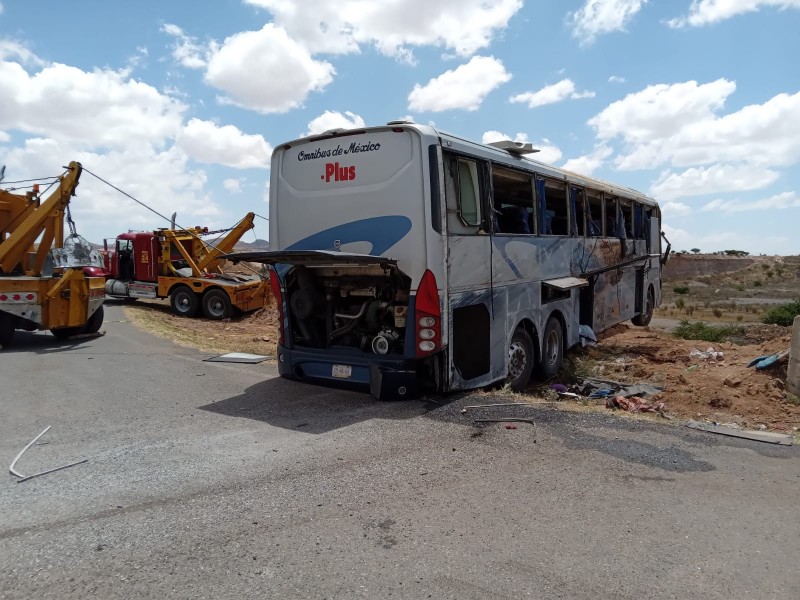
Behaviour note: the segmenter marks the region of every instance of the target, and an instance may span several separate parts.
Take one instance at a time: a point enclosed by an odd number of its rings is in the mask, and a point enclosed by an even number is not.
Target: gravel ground
[[[377,403],[364,394],[276,380],[272,365],[235,365],[203,362],[209,355],[178,347],[138,331],[111,305],[104,337],[62,343],[45,334],[20,335],[16,348],[0,354],[1,407],[0,452],[8,461],[47,424],[54,427],[22,457],[18,468],[27,473],[87,457],[90,462],[19,484],[9,475],[0,487],[0,598],[231,598],[261,596],[280,598],[800,598],[796,559],[800,552],[796,507],[800,478],[799,450],[703,434],[684,428],[560,410],[550,406],[500,407],[461,412],[464,405],[509,401],[481,394],[436,398],[436,402]],[[535,427],[525,423],[474,426],[474,418],[532,417]]]

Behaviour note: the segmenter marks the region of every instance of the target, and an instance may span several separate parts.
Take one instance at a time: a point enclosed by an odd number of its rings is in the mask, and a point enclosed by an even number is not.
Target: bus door
[[[472,388],[487,384],[495,379],[492,367],[496,366],[491,355],[491,348],[498,346],[494,329],[503,329],[495,321],[493,311],[491,259],[491,218],[488,209],[488,164],[483,161],[447,152],[443,154],[447,224],[447,244],[446,265],[448,270],[447,309],[450,319],[448,380],[450,389]]]

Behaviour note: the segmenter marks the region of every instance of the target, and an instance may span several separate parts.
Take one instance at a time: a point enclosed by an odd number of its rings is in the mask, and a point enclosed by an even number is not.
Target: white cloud
[[[10,135],[4,131],[0,130],[0,143],[5,143],[10,141],[11,139]]]
[[[763,188],[775,182],[780,177],[778,173],[772,170],[737,164],[717,164],[710,167],[692,167],[680,173],[669,171],[662,174],[650,189],[651,195],[657,199],[672,200],[677,198],[735,191],[743,191]]]
[[[101,153],[77,148],[68,141],[32,137],[22,146],[0,152],[0,160],[7,165],[7,174],[13,173],[15,179],[59,174],[67,161],[76,160],[101,177],[165,215],[177,211],[179,215],[178,223],[184,223],[180,217],[191,218],[191,224],[212,225],[221,212],[219,207],[205,192],[207,177],[204,171],[190,168],[188,158],[182,150],[174,146],[161,152],[146,144],[132,144],[129,148]],[[70,204],[80,234],[97,243],[104,237],[114,236],[128,229],[151,229],[165,225],[158,217],[85,172],[80,181],[77,196]]]
[[[623,140],[625,147],[623,152],[615,161],[618,168],[625,170],[654,168],[664,164],[680,167],[719,163],[743,163],[760,167],[788,166],[800,160],[800,94],[780,94],[761,104],[747,106],[733,113],[721,116],[717,115],[736,88],[736,83],[723,79],[701,85],[694,81],[669,85],[665,84],[654,85],[611,104],[587,123],[595,129],[600,140],[609,141],[617,137]]]
[[[533,147],[539,150],[537,153],[525,156],[524,158],[547,164],[553,164],[562,158],[562,151],[545,138],[538,142],[531,141],[526,133],[522,132],[518,132],[513,138],[501,132],[492,130],[485,132],[482,137],[482,143],[486,144],[497,141],[510,140],[517,142],[526,143],[531,142]]]
[[[250,4],[264,8],[273,14],[275,25],[284,29],[311,53],[327,53],[334,54],[358,52],[361,45],[373,45],[382,53],[408,61],[413,60],[410,47],[430,45],[441,46],[461,56],[468,56],[489,45],[495,35],[507,27],[510,19],[522,6],[522,0],[383,0],[375,3],[362,0],[340,0],[334,3],[329,0],[304,0],[300,3],[289,0],[244,0]]]
[[[759,211],[766,210],[784,209],[800,207],[800,199],[796,192],[785,192],[766,198],[753,201],[746,201],[737,199],[731,200],[716,199],[704,205],[700,210],[704,212],[719,212],[732,213],[757,210]]]
[[[605,160],[613,154],[613,149],[605,144],[598,144],[591,153],[567,161],[563,166],[563,168],[585,176],[592,176],[595,170],[604,164]]]
[[[683,203],[677,202],[667,202],[661,205],[661,212],[664,219],[683,217],[692,213],[693,209],[689,206]]]
[[[608,82],[611,83],[624,83],[627,81],[625,77],[613,75],[608,78]]]
[[[568,13],[567,20],[572,26],[572,35],[579,40],[581,45],[585,45],[593,43],[598,35],[619,31],[624,31],[626,26],[639,11],[647,0],[586,0],[583,6],[574,13]]]
[[[267,24],[261,30],[241,32],[227,38],[219,48],[214,48],[207,66],[206,81],[227,94],[220,101],[266,113],[281,113],[300,106],[310,92],[323,90],[332,80],[335,70],[330,63],[314,60],[308,50],[287,35],[285,30],[272,24]]]
[[[17,59],[22,65],[41,66],[47,64],[22,44],[8,39],[0,39],[0,61],[4,61],[12,59]]]
[[[408,98],[410,110],[441,112],[446,110],[459,109],[471,111],[477,110],[487,95],[496,88],[511,79],[511,74],[507,72],[502,62],[494,57],[475,56],[470,61],[431,80],[425,86],[415,85]]]
[[[168,96],[163,95],[149,85],[126,78],[125,71],[99,70],[88,72],[62,64],[50,65],[31,75],[18,62],[0,61],[0,128],[15,130],[69,141],[82,148],[123,148],[138,143],[161,144],[164,139],[175,135],[180,128],[185,106]]]
[[[693,0],[687,16],[672,19],[666,22],[670,27],[679,28],[690,26],[697,27],[711,24],[732,18],[741,14],[757,11],[765,7],[774,7],[782,10],[792,8],[800,8],[800,0]]]
[[[323,114],[317,117],[308,123],[308,130],[303,136],[319,134],[332,129],[353,129],[365,127],[365,123],[362,117],[349,111],[342,113],[338,111],[334,111],[326,110]]]
[[[191,158],[200,162],[211,164],[220,164],[239,169],[252,168],[268,168],[271,155],[272,148],[261,135],[253,135],[245,134],[233,125],[218,126],[214,122],[192,118],[178,135],[176,141],[177,145]]]
[[[241,193],[241,181],[238,179],[231,178],[223,180],[223,186],[228,192],[233,194],[237,194]]]
[[[529,108],[534,108],[563,101],[567,99],[575,99],[590,98],[595,96],[594,92],[588,91],[578,92],[573,81],[569,79],[564,79],[554,84],[549,85],[535,92],[526,92],[510,97],[510,102],[515,103],[526,103]]]
[[[188,35],[178,26],[174,24],[168,23],[162,26],[161,31],[175,38],[172,54],[173,58],[184,67],[192,69],[200,69],[205,67],[210,50],[208,46],[203,46],[197,43],[196,39]]]
[[[88,72],[67,65],[53,64],[29,71],[19,62],[0,60],[0,131],[23,140],[17,147],[0,145],[0,163],[8,166],[7,173],[17,179],[60,174],[61,166],[72,160],[81,161],[86,169],[71,208],[81,234],[95,242],[130,228],[149,229],[163,225],[156,216],[91,176],[88,169],[164,214],[170,214],[176,210],[192,224],[203,224],[215,228],[238,216],[228,215],[207,195],[207,172],[192,165],[192,159],[241,167],[265,167],[271,150],[263,137],[246,135],[234,127],[194,119],[184,124],[186,105],[146,84],[130,79],[125,70],[98,69]]]

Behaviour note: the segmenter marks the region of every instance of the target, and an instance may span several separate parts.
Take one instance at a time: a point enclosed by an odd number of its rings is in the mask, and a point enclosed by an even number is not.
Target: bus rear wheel
[[[523,392],[526,388],[530,380],[534,364],[534,348],[530,335],[521,327],[516,329],[513,335],[509,346],[508,355],[508,373],[506,382],[513,392]]]
[[[652,287],[649,287],[647,293],[645,309],[642,313],[632,318],[631,322],[636,326],[643,327],[649,325],[652,319],[653,315],[655,301]]]
[[[539,371],[544,379],[549,379],[555,377],[562,366],[563,358],[563,334],[561,325],[558,319],[554,317],[550,317],[544,330],[542,354],[542,360],[539,366]]]

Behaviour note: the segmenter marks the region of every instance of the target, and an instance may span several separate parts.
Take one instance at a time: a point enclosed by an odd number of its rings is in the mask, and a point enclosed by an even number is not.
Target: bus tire
[[[557,375],[562,365],[563,357],[563,332],[559,320],[555,317],[551,316],[548,320],[544,332],[542,350],[542,358],[539,368],[541,376],[545,379],[551,379]]]
[[[170,302],[173,313],[178,316],[185,317],[194,317],[197,313],[199,306],[199,301],[197,296],[187,285],[180,285],[173,289],[170,295]]]
[[[104,308],[101,304],[94,313],[88,319],[84,329],[84,333],[91,334],[97,333],[100,329],[103,323],[104,317]]]
[[[7,347],[11,344],[15,333],[15,321],[13,317],[0,313],[0,349]]]
[[[220,320],[230,318],[232,313],[232,306],[229,295],[223,290],[216,288],[211,288],[205,292],[202,298],[202,306],[205,317],[212,320]]]
[[[645,309],[641,314],[637,315],[631,319],[632,325],[643,327],[648,326],[652,319],[654,308],[654,296],[652,287],[650,286],[647,293]]]
[[[527,387],[530,380],[534,365],[535,356],[533,343],[529,334],[522,327],[518,327],[513,334],[509,347],[508,354],[508,372],[506,383],[514,392],[523,392]]]

